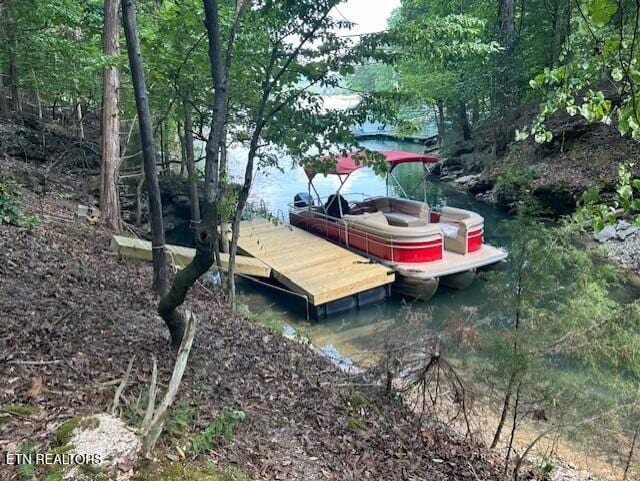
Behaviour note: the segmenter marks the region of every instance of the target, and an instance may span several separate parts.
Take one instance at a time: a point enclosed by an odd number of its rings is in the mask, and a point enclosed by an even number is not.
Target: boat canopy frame
[[[389,184],[390,178],[400,191],[404,197],[409,197],[406,192],[394,174],[394,170],[398,165],[406,163],[421,163],[423,167],[423,176],[421,181],[423,188],[423,202],[427,203],[427,177],[431,174],[431,167],[440,161],[439,157],[433,155],[399,151],[383,151],[379,153],[385,156],[385,160],[389,163],[390,167],[385,176],[386,190],[386,196],[389,197]],[[320,206],[327,215],[327,210],[339,197],[341,192],[350,176],[359,169],[367,166],[366,161],[358,162],[354,156],[361,155],[360,151],[336,158],[336,165],[333,170],[325,173],[325,175],[334,175],[339,179],[340,185],[336,191],[334,196],[326,207],[322,201],[321,197],[314,185],[313,180],[318,172],[310,167],[305,167],[304,169],[308,179],[308,194],[311,198],[311,189],[315,194]],[[343,214],[342,208],[342,204],[338,203],[341,218]]]

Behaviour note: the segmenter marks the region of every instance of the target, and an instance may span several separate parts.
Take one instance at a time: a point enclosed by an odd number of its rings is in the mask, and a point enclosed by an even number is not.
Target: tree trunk
[[[498,152],[503,152],[508,144],[513,128],[512,121],[513,101],[511,76],[514,38],[515,28],[515,0],[499,0],[498,9],[498,24],[500,32],[500,38],[503,49],[501,60],[498,70],[500,79],[497,89],[497,104],[500,117],[498,124],[496,146]]]
[[[466,104],[464,100],[460,100],[458,106],[458,113],[461,130],[463,140],[471,140],[471,130],[468,119],[467,112]]]
[[[83,122],[82,106],[81,99],[77,97],[76,106],[76,114],[78,123],[79,135],[81,140],[85,140],[85,136]],[[38,95],[38,103],[39,101],[39,93]]]
[[[635,450],[639,435],[640,435],[640,423],[638,423],[635,428],[630,448],[625,465],[622,481],[627,481],[628,477],[633,460]]]
[[[217,204],[221,199],[218,191],[219,169],[219,147],[223,139],[227,108],[227,90],[226,75],[231,63],[231,55],[239,22],[245,7],[241,7],[236,13],[236,17],[227,44],[226,63],[222,56],[221,42],[217,0],[203,0],[205,15],[205,22],[209,43],[209,56],[214,89],[213,112],[210,132],[206,148],[205,189],[205,211],[201,226],[196,235],[196,254],[192,262],[175,276],[173,284],[168,294],[162,298],[158,311],[165,321],[182,318],[176,309],[183,303],[189,289],[201,275],[205,273],[213,264],[215,258],[220,258],[217,243],[218,212]]]
[[[186,162],[187,164],[185,146],[184,131],[182,122],[178,121],[176,123],[176,129],[177,139],[179,143],[180,147],[180,166],[179,177],[183,179],[186,175]]]
[[[221,42],[217,0],[203,0],[205,15],[205,22],[209,43],[209,56],[214,87],[213,113],[211,121],[211,126],[206,148],[205,187],[205,207],[204,218],[195,237],[196,253],[191,263],[177,273],[170,290],[161,300],[158,309],[159,314],[167,324],[181,325],[184,332],[184,318],[177,309],[184,301],[189,290],[196,280],[211,268],[218,252],[217,243],[218,211],[216,203],[218,182],[219,148],[226,116],[227,97],[225,67],[222,56]],[[174,347],[179,346],[181,339],[172,337]],[[188,131],[192,135],[192,128]]]
[[[445,126],[444,107],[444,103],[442,99],[436,99],[437,115],[437,124],[439,135],[439,144],[441,148],[442,142],[445,135]]]
[[[4,91],[3,78],[4,72],[3,74],[2,69],[0,69],[0,117],[6,117],[8,114],[8,108],[6,100],[6,96]]]
[[[502,431],[504,427],[508,413],[511,402],[511,398],[513,393],[513,389],[515,382],[515,371],[511,373],[511,375],[507,387],[504,400],[500,419],[490,447],[494,450],[500,440]]]
[[[228,152],[226,144],[226,128],[223,136],[223,140],[220,147],[220,199],[226,199],[227,191],[227,186],[228,156]],[[223,253],[229,253],[229,239],[228,235],[229,225],[227,217],[223,217],[220,221],[220,248]]]
[[[108,67],[103,70],[102,131],[102,153],[100,193],[101,222],[119,234],[121,230],[121,220],[118,181],[121,161],[120,154],[120,124],[119,109],[120,73],[118,67]],[[116,57],[120,55],[119,42],[119,0],[105,0],[104,13],[103,48],[104,55],[110,57]]]
[[[516,392],[516,396],[514,401],[512,421],[512,427],[509,440],[507,447],[507,451],[505,459],[504,474],[506,474],[508,469],[509,464],[515,438],[515,435],[517,430],[518,412],[520,401],[520,395],[521,391],[522,383],[519,383]]]
[[[4,88],[4,72],[1,67],[4,63],[4,61],[0,62],[0,116],[5,118],[8,114],[8,107],[7,100]],[[0,32],[2,41],[6,43],[6,14],[4,13],[5,5],[0,1],[0,26],[1,30]]]
[[[17,56],[17,46],[16,27],[11,10],[12,4],[9,0],[5,0],[5,19],[7,43],[9,58],[9,83],[11,98],[11,110],[14,112],[22,112],[22,107],[18,85]]]
[[[153,287],[161,295],[165,295],[168,290],[168,270],[166,258],[161,201],[156,163],[150,112],[143,67],[143,61],[137,36],[136,13],[136,8],[133,0],[122,0],[122,6],[125,34],[132,77],[140,130],[145,176],[148,194],[150,222],[151,226],[154,275]],[[184,333],[184,323],[176,323],[169,322],[165,319],[170,332],[173,346],[178,348]]]
[[[184,139],[186,159],[186,165],[189,178],[191,211],[191,219],[194,227],[198,227],[201,221],[198,187],[198,182],[195,164],[193,129],[193,125],[191,107],[186,100],[184,103]]]

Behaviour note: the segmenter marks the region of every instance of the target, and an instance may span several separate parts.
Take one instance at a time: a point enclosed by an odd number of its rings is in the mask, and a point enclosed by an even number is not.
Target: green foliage
[[[168,435],[178,436],[187,431],[194,423],[197,418],[197,412],[192,406],[184,402],[178,402],[173,411],[173,415],[167,423],[166,425],[165,432]]]
[[[576,2],[576,11],[572,12],[572,31],[568,36],[558,59],[558,63],[552,67],[546,67],[530,81],[530,86],[544,98],[537,117],[524,131],[517,133],[516,140],[522,140],[532,135],[538,143],[549,142],[553,136],[546,126],[549,116],[564,109],[571,116],[580,115],[589,122],[601,122],[608,125],[615,119],[621,135],[629,135],[636,140],[640,140],[640,112],[637,107],[640,100],[640,71],[638,63],[640,48],[636,39],[640,10],[625,3],[611,0],[588,0],[585,5],[581,2]],[[613,92],[621,97],[614,105],[611,100]]]
[[[36,478],[36,468],[34,464],[30,463],[22,463],[18,465],[18,471],[23,481],[34,481]],[[26,440],[21,443],[20,448],[20,453],[26,455],[34,454],[36,447],[34,443],[30,440]]]
[[[626,217],[631,217],[636,224],[640,226],[640,179],[633,178],[631,171],[634,163],[621,163],[618,169],[618,182],[613,197],[607,202],[602,201],[601,189],[596,185],[583,193],[579,202],[578,207],[573,216],[573,220],[580,225],[589,224],[597,231],[601,230],[607,225],[615,224],[619,217],[619,213]]]
[[[515,167],[509,167],[503,174],[499,175],[492,190],[499,204],[507,206],[513,206],[529,196],[531,182],[535,179],[535,174],[531,169]]]
[[[227,443],[231,443],[235,429],[240,422],[244,420],[246,414],[242,411],[225,408],[217,419],[211,422],[206,429],[194,437],[191,441],[188,451],[194,457],[199,455],[212,449],[219,438],[223,438]]]
[[[31,228],[36,226],[41,222],[36,217],[24,214],[19,206],[21,194],[20,186],[15,180],[10,177],[6,177],[0,176],[0,224],[7,224],[22,227],[26,227]]]
[[[481,376],[486,376],[497,389],[496,401],[502,403],[508,390],[514,396],[517,389],[522,406],[542,406],[552,423],[577,423],[586,416],[600,414],[612,408],[611,393],[595,378],[619,372],[619,368],[635,370],[634,360],[628,358],[614,366],[611,355],[603,356],[603,351],[624,336],[637,337],[631,324],[618,322],[625,307],[610,298],[609,289],[616,284],[617,278],[610,266],[597,263],[588,251],[575,243],[576,231],[568,227],[551,228],[533,220],[520,210],[517,219],[506,226],[514,240],[510,248],[510,270],[492,275],[501,279],[487,284],[487,298],[491,299],[493,312],[503,313],[491,321],[490,329],[484,330],[478,351],[489,361],[489,367],[483,363]],[[560,366],[571,375],[549,375]],[[530,409],[522,408],[518,418],[531,415]],[[594,344],[602,344],[602,349],[595,353]]]
[[[10,414],[15,414],[21,416],[31,416],[39,412],[39,407],[35,405],[13,404],[4,405],[0,406],[0,410]]]

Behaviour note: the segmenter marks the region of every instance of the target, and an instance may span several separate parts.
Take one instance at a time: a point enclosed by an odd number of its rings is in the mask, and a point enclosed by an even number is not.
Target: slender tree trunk
[[[179,143],[180,147],[180,160],[181,158],[180,166],[179,177],[182,178],[186,177],[186,164],[187,163],[185,146],[184,131],[182,122],[178,121],[176,123],[176,129],[177,139]]]
[[[210,269],[214,262],[217,245],[218,212],[216,202],[217,192],[219,148],[224,124],[226,117],[226,93],[225,67],[222,57],[222,52],[217,0],[203,0],[205,15],[205,22],[209,43],[209,56],[214,87],[213,112],[210,131],[206,149],[205,188],[205,209],[204,216],[195,237],[196,253],[191,263],[177,273],[170,290],[161,300],[158,309],[159,315],[169,324],[176,326],[176,332],[180,329],[184,332],[185,319],[178,309],[183,303],[190,288],[198,278]],[[178,338],[172,337],[174,347],[179,346],[182,335]]]
[[[168,290],[168,268],[166,259],[161,200],[156,163],[150,112],[143,67],[143,61],[137,36],[136,13],[136,8],[133,0],[122,0],[122,8],[125,34],[132,77],[140,130],[145,176],[148,193],[150,222],[151,226],[154,274],[153,287],[161,295],[165,295]],[[184,333],[184,323],[174,324],[165,320],[170,332],[173,346],[178,349]]]
[[[75,107],[78,124],[79,135],[81,140],[84,140],[85,138],[84,128],[83,123],[82,104],[80,98],[77,98]]]
[[[467,112],[466,104],[464,100],[460,100],[458,104],[458,114],[463,140],[471,140],[471,129],[469,123]]]
[[[503,50],[501,58],[501,62],[498,68],[500,81],[497,90],[497,105],[500,116],[496,142],[497,149],[500,153],[505,150],[510,138],[513,127],[512,123],[513,101],[511,73],[512,69],[513,51],[515,28],[515,0],[499,0],[498,7],[498,23]]]
[[[12,2],[9,0],[5,0],[5,23],[9,61],[9,83],[11,98],[11,110],[14,112],[22,112],[22,105],[20,97],[17,64],[17,44],[16,27],[12,12]]]
[[[100,199],[101,221],[109,228],[119,233],[121,229],[121,219],[119,193],[118,185],[121,160],[120,155],[120,122],[119,109],[120,73],[118,67],[106,67],[103,72],[102,127],[102,154],[100,192]],[[114,57],[119,56],[120,52],[119,43],[119,0],[105,0],[103,42],[103,52],[105,56]]]
[[[445,126],[444,107],[444,103],[442,99],[436,99],[437,117],[437,123],[439,135],[439,144],[441,148],[442,142],[445,135]]]
[[[508,468],[517,428],[518,412],[520,401],[520,396],[522,383],[519,383],[516,392],[513,409],[512,423],[512,427],[506,453],[504,469],[504,473],[507,473]]]
[[[507,386],[501,414],[499,422],[491,444],[491,448],[495,449],[500,440],[501,436],[506,420],[510,406],[515,382],[515,372],[516,371],[512,372]]]
[[[6,100],[6,96],[4,90],[3,78],[4,74],[1,68],[0,69],[0,117],[6,117],[8,114],[8,108]]]
[[[633,437],[630,448],[625,465],[622,481],[627,481],[628,477],[633,460],[634,453],[640,432],[640,423],[638,423],[635,428]]]
[[[4,88],[4,72],[2,68],[1,68],[4,63],[4,59],[3,58],[1,63],[0,61],[0,116],[5,118],[8,114],[8,107],[6,94]],[[6,15],[4,11],[6,8],[2,2],[0,2],[0,38],[3,42],[7,42],[6,34]]]
[[[194,227],[198,227],[201,221],[198,187],[198,181],[195,164],[193,125],[191,107],[188,102],[184,101],[184,138],[187,172],[189,177],[191,212],[191,219]]]
[[[226,137],[226,128],[220,148],[220,199],[226,199],[227,195],[227,188],[228,152],[225,139]],[[225,217],[220,220],[220,246],[221,252],[229,253],[229,239],[228,235],[229,225],[227,218]]]

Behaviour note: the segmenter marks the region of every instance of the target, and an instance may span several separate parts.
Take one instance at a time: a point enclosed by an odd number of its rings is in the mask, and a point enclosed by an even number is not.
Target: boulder
[[[605,228],[598,232],[594,233],[594,239],[601,243],[604,243],[608,241],[617,237],[617,232],[615,227],[611,225],[605,226]]]

